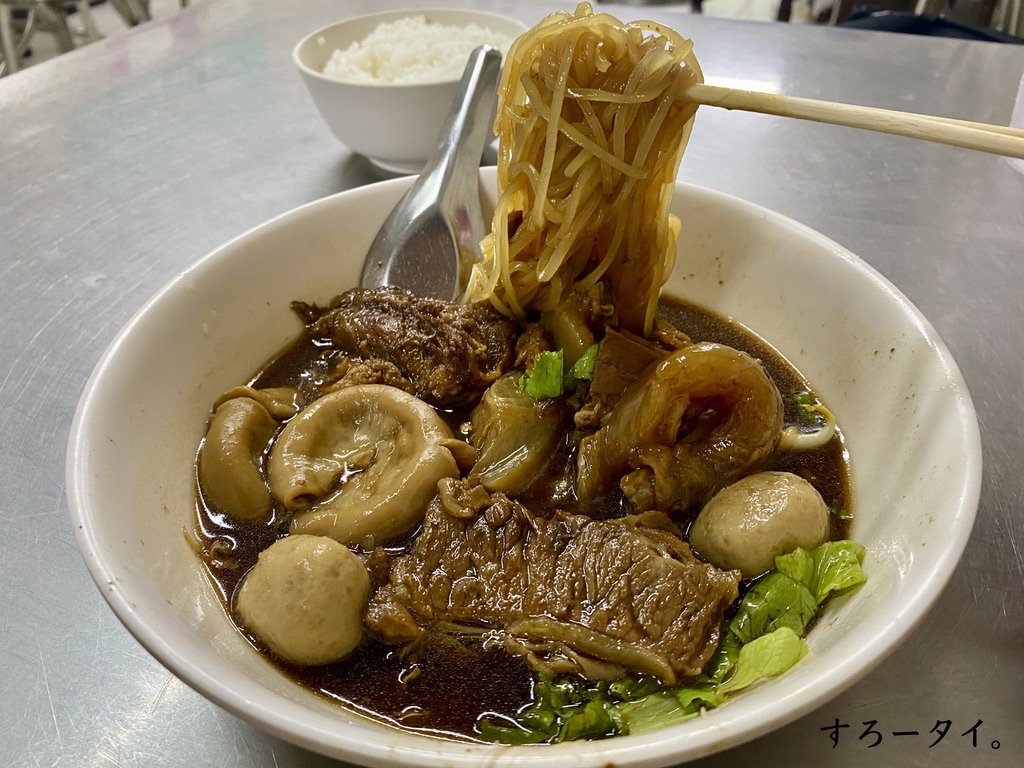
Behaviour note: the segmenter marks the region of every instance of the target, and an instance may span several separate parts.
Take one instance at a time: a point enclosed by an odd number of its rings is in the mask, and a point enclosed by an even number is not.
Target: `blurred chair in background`
[[[101,38],[93,19],[89,0],[77,0],[71,4],[60,0],[0,0],[0,75],[18,71],[21,67],[21,60],[34,33],[38,31],[48,32],[54,35],[60,52],[71,51],[76,45],[75,36],[68,22],[68,7],[73,8],[82,24],[82,31],[78,34],[87,43]]]
[[[145,22],[151,20],[150,3],[146,0],[108,0],[118,13],[124,20],[127,25],[134,26]],[[184,0],[181,4],[183,8],[186,4]]]
[[[997,30],[1020,37],[1024,37],[1024,13],[1021,8],[1024,4],[1024,0],[1003,0],[995,3],[996,7],[993,16],[992,26]]]
[[[105,20],[118,19],[117,23],[132,27],[150,20],[152,16],[150,0],[0,0],[0,77],[20,70],[25,64],[33,36],[38,33],[51,35],[59,53],[67,52],[78,46],[100,40],[103,36],[91,7],[106,3],[114,13],[106,11]],[[188,6],[188,0],[177,0],[177,7]]]

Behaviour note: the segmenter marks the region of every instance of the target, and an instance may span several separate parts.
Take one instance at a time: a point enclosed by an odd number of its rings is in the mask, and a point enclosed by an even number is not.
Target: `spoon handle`
[[[492,135],[493,118],[502,58],[500,51],[488,45],[482,45],[471,53],[458,90],[452,102],[452,109],[441,132],[437,148],[425,167],[420,179],[425,186],[433,186],[442,212],[452,227],[459,246],[459,289],[465,289],[473,264],[480,259],[480,243],[487,231],[480,206],[478,169],[485,146]]]

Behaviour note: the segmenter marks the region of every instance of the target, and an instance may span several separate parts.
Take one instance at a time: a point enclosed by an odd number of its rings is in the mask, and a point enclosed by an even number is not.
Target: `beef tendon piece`
[[[387,642],[402,643],[412,636],[407,622],[396,632],[394,617],[408,613],[420,627],[466,625],[497,630],[511,652],[523,654],[531,666],[603,677],[634,671],[656,674],[669,684],[698,675],[717,647],[725,614],[738,595],[739,572],[720,570],[696,558],[666,516],[656,513],[605,521],[561,513],[547,520],[500,493],[489,494],[471,480],[448,479],[440,482],[438,495],[428,509],[421,533],[409,553],[394,558],[388,583],[377,590],[364,617],[369,629]]]
[[[309,326],[314,337],[328,340],[343,352],[364,361],[373,361],[380,370],[383,363],[394,379],[408,381],[408,391],[435,406],[444,407],[458,405],[472,399],[509,369],[513,361],[519,324],[503,316],[486,303],[463,305],[415,296],[404,289],[388,287],[371,289],[353,289],[337,297],[326,308],[297,303],[294,308]]]

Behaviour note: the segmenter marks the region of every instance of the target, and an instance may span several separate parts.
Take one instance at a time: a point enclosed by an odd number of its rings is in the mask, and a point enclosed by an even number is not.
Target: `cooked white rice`
[[[464,71],[467,59],[472,50],[483,44],[490,44],[505,53],[513,41],[511,37],[477,25],[451,26],[427,21],[424,16],[412,16],[380,25],[362,41],[354,43],[344,50],[335,50],[322,72],[326,76],[347,82],[405,84],[458,80]]]

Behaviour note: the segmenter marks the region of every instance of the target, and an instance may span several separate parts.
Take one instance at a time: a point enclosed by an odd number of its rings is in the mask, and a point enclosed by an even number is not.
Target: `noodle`
[[[489,234],[482,244],[484,259],[475,266],[466,293],[467,300],[489,299],[496,308],[513,317],[524,318],[527,308],[547,310],[557,305],[564,292],[606,283],[618,313],[620,326],[640,334],[650,331],[661,288],[673,267],[679,223],[668,211],[675,180],[697,106],[681,97],[686,87],[703,79],[689,40],[651,21],[624,23],[605,13],[594,13],[589,3],[581,3],[574,13],[554,13],[514,42],[503,70],[495,131],[499,137],[498,182],[500,193]]]

